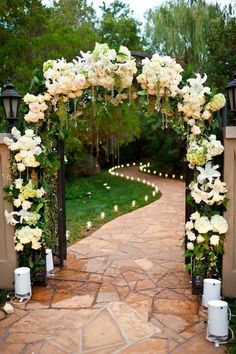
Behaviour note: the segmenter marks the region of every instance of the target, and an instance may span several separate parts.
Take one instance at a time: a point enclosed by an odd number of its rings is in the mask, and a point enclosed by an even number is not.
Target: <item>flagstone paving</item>
[[[224,347],[217,348],[205,340],[205,324],[206,314],[201,309],[200,302],[196,296],[191,295],[190,278],[184,270],[183,250],[181,249],[184,225],[184,182],[145,175],[146,180],[156,184],[163,194],[160,199],[142,208],[120,217],[106,224],[87,238],[68,248],[68,261],[65,269],[55,270],[55,277],[50,279],[46,288],[34,287],[32,299],[25,305],[19,305],[14,313],[0,323],[0,353],[51,354],[75,353],[82,354],[168,354],[203,354],[224,353]],[[135,167],[121,169],[123,174],[136,177],[144,177]]]

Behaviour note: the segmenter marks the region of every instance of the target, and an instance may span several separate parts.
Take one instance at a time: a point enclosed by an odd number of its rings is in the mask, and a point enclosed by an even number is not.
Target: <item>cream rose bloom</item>
[[[212,235],[210,238],[210,244],[214,246],[218,246],[220,238],[218,235]]]
[[[194,226],[197,231],[201,234],[204,234],[212,230],[212,225],[209,220],[208,218],[203,216],[204,217],[199,217],[201,218],[195,221],[195,225]]]
[[[200,214],[197,210],[195,213],[191,214],[190,219],[193,220],[198,220],[200,218]]]
[[[201,243],[205,241],[205,239],[202,235],[198,235],[197,239],[197,243]]]
[[[186,233],[187,237],[189,241],[195,241],[196,240],[196,236],[195,236],[194,232],[193,232],[190,230],[189,229]]]
[[[188,230],[194,229],[193,228],[193,222],[191,221],[187,221],[185,225],[185,229]]]
[[[193,250],[194,248],[194,246],[193,242],[188,242],[187,245],[187,249],[189,250]]]
[[[20,243],[18,243],[15,245],[15,249],[17,252],[22,251],[23,251],[24,247],[22,243],[18,242]]]
[[[228,224],[226,220],[223,216],[219,215],[213,215],[211,219],[212,231],[214,232],[218,232],[219,234],[223,234],[227,232],[228,228]]]

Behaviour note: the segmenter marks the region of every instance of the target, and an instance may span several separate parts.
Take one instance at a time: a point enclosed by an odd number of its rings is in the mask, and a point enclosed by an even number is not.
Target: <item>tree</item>
[[[211,85],[213,85],[223,92],[225,87],[228,82],[232,80],[234,73],[236,69],[235,63],[236,53],[236,17],[235,19],[233,8],[230,6],[225,8],[221,18],[217,18],[214,22],[213,20],[211,27],[206,35],[206,42],[208,54],[207,55],[207,60],[203,69],[207,72]]]
[[[0,64],[0,76],[1,80],[0,84],[3,84],[9,76],[16,81],[18,89],[24,91],[25,84],[29,77],[32,70],[32,64],[35,53],[32,50],[32,38],[39,38],[46,30],[47,21],[50,11],[43,6],[39,0],[24,0],[14,1],[2,0],[0,4]]]
[[[219,5],[215,4],[214,5],[206,4],[205,0],[178,0],[177,2],[173,1],[169,1],[161,6],[149,10],[146,16],[146,28],[145,28],[148,46],[152,52],[156,51],[161,54],[173,56],[184,60],[186,64],[192,66],[193,71],[200,71],[207,57],[206,35],[216,18],[221,18],[221,11]]]
[[[63,0],[55,1],[51,8],[47,8],[43,6],[40,0],[24,0],[14,1],[2,0],[0,4],[0,40],[1,44],[0,49],[0,85],[2,86],[8,77],[11,77],[15,83],[17,88],[23,96],[28,91],[32,77],[32,73],[35,68],[41,68],[45,60],[63,57],[69,60],[78,55],[81,50],[87,51],[93,48],[95,43],[98,39],[97,32],[95,28],[96,17],[93,8],[87,4],[86,0]]]
[[[116,49],[121,45],[127,46],[131,50],[142,50],[143,46],[143,41],[141,37],[141,28],[140,30],[141,23],[133,17],[133,12],[128,5],[119,0],[114,0],[110,5],[106,5],[104,1],[101,7],[102,12],[101,21],[99,27],[99,32],[102,42],[106,42],[110,46]]]

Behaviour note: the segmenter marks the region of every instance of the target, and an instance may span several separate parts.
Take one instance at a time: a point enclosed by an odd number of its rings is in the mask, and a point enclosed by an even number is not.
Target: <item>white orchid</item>
[[[15,215],[19,216],[19,213],[17,212],[13,212],[9,213],[6,209],[4,213],[6,220],[7,224],[13,225],[14,226],[20,222],[18,221],[14,218],[14,214]]]
[[[216,165],[212,166],[211,162],[207,162],[204,169],[204,167],[197,167],[197,169],[200,173],[197,178],[197,181],[202,184],[206,179],[210,182],[212,183],[213,178],[216,177],[216,178],[221,176],[220,172],[216,169],[219,168],[219,165]]]

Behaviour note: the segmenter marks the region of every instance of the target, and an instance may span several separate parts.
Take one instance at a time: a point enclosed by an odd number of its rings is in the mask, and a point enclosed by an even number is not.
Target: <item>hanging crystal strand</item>
[[[76,115],[77,111],[77,104],[78,98],[75,98],[74,101],[74,126],[77,127],[78,126],[77,119],[77,113]]]
[[[166,115],[162,114],[162,120],[161,129],[164,130],[165,128],[165,116]]]
[[[167,130],[168,126],[168,118],[169,117],[165,116],[165,127]]]
[[[96,87],[92,86],[92,101],[94,104],[95,100],[95,88]]]
[[[128,91],[128,104],[130,107],[132,99],[131,94],[131,89],[129,86]]]
[[[114,89],[113,85],[111,90],[112,98],[112,103],[114,103]]]
[[[112,151],[111,150],[112,156],[112,164],[114,167],[114,138],[112,135],[111,142],[111,149]]]
[[[155,103],[155,110],[158,112],[160,112],[161,106],[161,100],[159,96],[157,96]]]
[[[47,125],[46,128],[48,132],[50,129],[50,121],[48,117],[47,121]]]
[[[98,166],[99,156],[99,131],[97,123],[96,125],[96,163]]]

